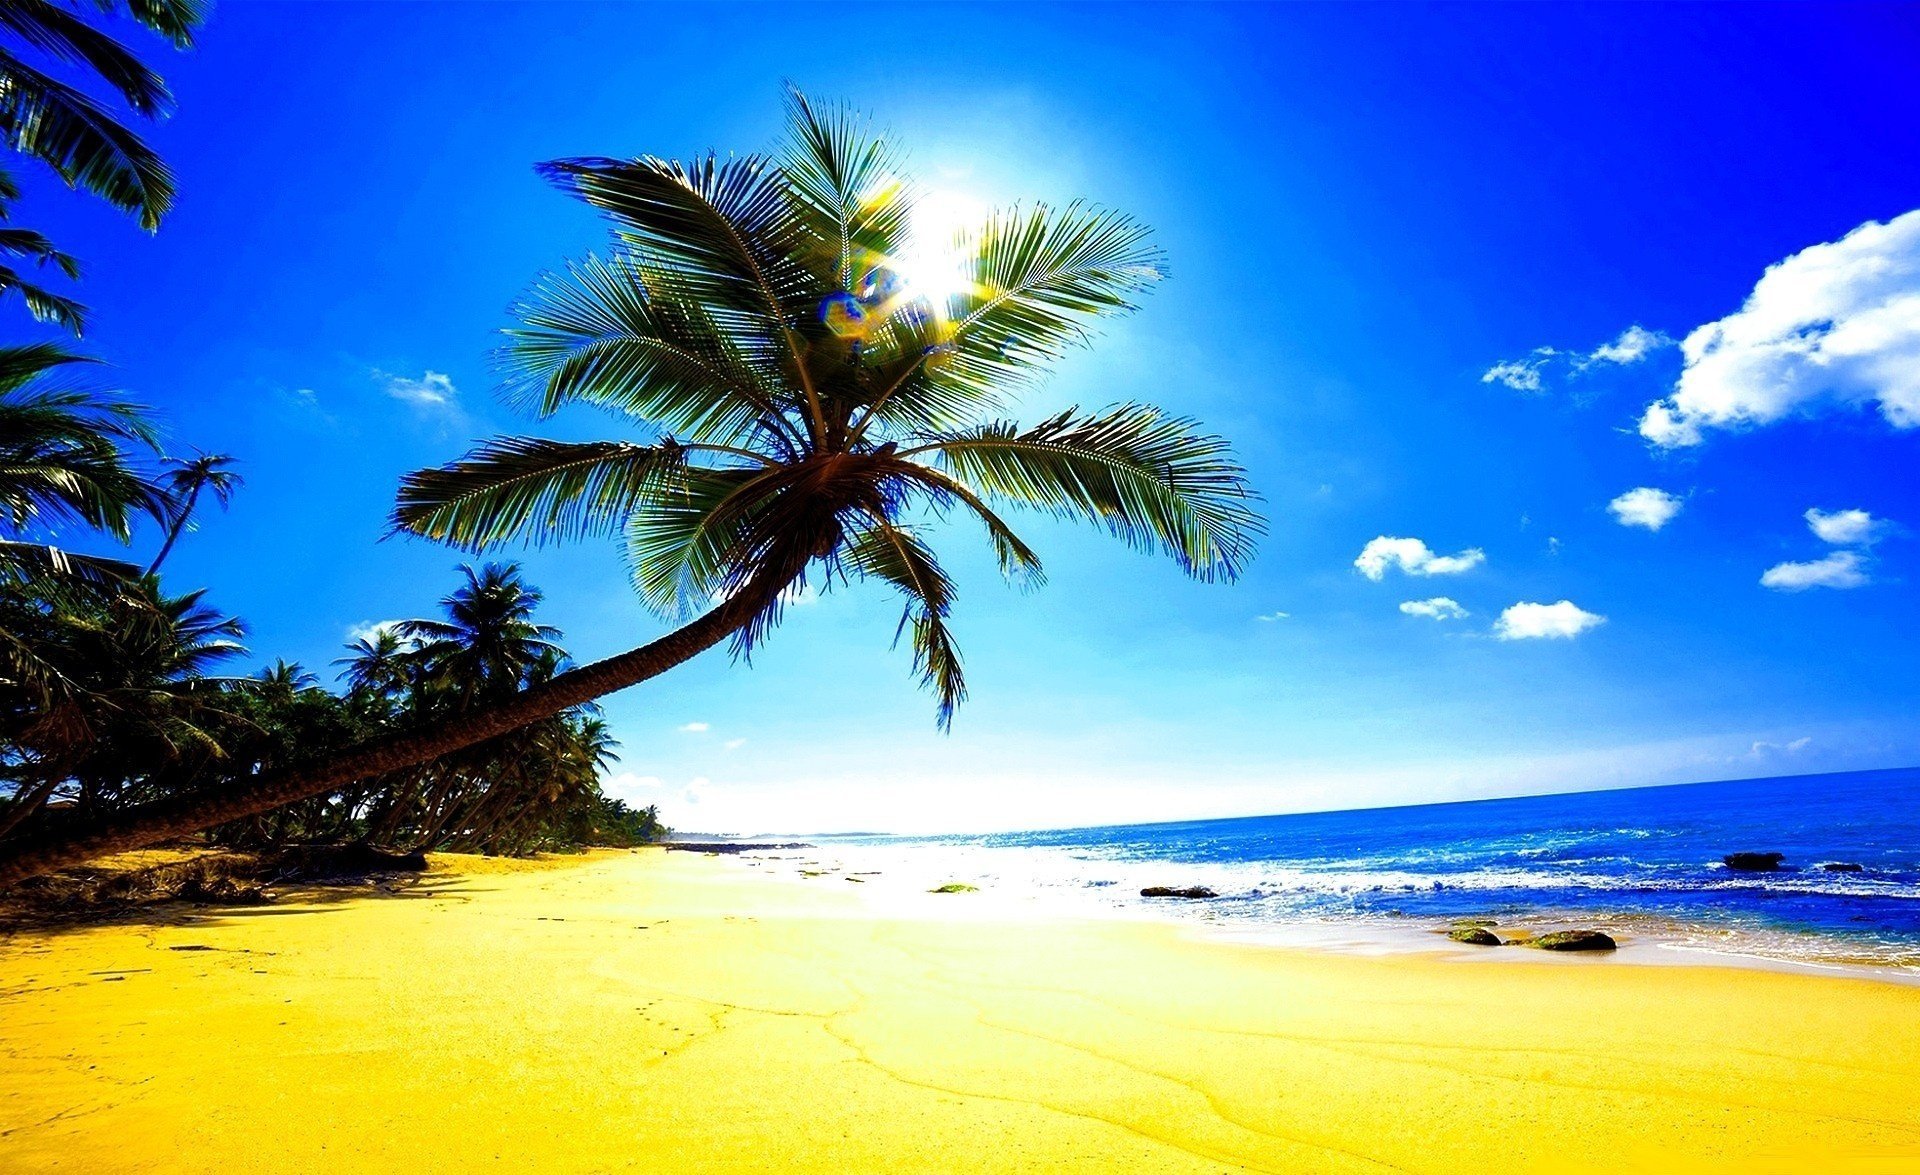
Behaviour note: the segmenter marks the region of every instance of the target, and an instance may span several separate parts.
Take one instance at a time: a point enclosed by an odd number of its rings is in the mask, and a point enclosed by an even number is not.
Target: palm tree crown
[[[778,619],[785,593],[815,576],[823,589],[850,578],[880,580],[902,593],[917,671],[937,695],[942,726],[966,694],[960,657],[947,625],[955,588],[927,540],[934,524],[956,512],[980,523],[1006,574],[1038,581],[1041,560],[996,510],[1011,505],[1094,522],[1136,547],[1161,549],[1200,580],[1237,577],[1262,526],[1251,491],[1226,442],[1150,405],[1127,403],[1088,413],[1073,408],[1026,427],[1006,417],[1014,394],[1163,275],[1145,228],[1124,215],[1082,204],[1004,209],[949,242],[914,240],[915,191],[892,148],[849,110],[821,110],[796,93],[790,97],[791,139],[779,155],[691,161],[574,159],[543,166],[547,178],[610,216],[614,248],[542,279],[520,306],[503,353],[509,398],[545,417],[577,402],[613,410],[644,429],[642,439],[575,443],[527,437],[496,437],[460,461],[406,478],[395,513],[396,527],[477,551],[503,543],[618,534],[626,540],[637,591],[660,612],[682,617],[720,598],[752,597],[753,611],[734,637],[746,650]],[[964,280],[954,291],[915,289],[903,280],[901,257],[945,244]]]

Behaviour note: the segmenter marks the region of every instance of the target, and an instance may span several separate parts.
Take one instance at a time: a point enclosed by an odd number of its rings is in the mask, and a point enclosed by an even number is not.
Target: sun
[[[913,202],[905,248],[891,262],[907,296],[925,301],[942,317],[949,311],[955,298],[975,291],[971,260],[967,255],[961,239],[974,233],[987,221],[990,210],[988,203],[963,191],[936,189],[917,193]]]

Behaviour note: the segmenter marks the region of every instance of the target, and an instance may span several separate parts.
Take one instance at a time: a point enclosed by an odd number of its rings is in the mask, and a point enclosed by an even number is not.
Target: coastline
[[[418,887],[391,895],[337,894],[247,910],[176,910],[147,919],[13,934],[0,946],[0,1136],[7,1171],[648,1171],[1354,1170],[1781,1169],[1899,1170],[1920,1160],[1920,988],[1854,978],[1706,965],[1664,967],[1513,951],[1511,966],[1460,966],[1450,953],[1380,954],[1226,942],[1159,921],[1009,914],[977,895],[882,893],[840,879],[782,883],[736,860],[651,850],[531,864],[439,858]]]

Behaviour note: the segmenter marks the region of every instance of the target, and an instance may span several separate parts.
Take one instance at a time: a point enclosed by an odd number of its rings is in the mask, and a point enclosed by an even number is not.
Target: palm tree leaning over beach
[[[1163,271],[1145,228],[1123,215],[1081,204],[1004,209],[952,241],[955,288],[915,289],[897,261],[930,244],[911,239],[915,192],[891,147],[850,110],[824,111],[793,94],[790,143],[776,156],[564,160],[540,168],[557,186],[608,214],[613,248],[540,280],[520,308],[503,350],[509,398],[543,416],[580,403],[608,409],[634,429],[634,438],[580,443],[521,436],[494,438],[455,463],[406,477],[393,518],[397,529],[471,550],[599,536],[624,538],[642,598],[685,623],[660,638],[422,729],[370,742],[325,763],[266,773],[216,795],[183,796],[44,840],[0,848],[0,885],[108,852],[144,845],[272,808],[365,777],[419,764],[651,678],[728,639],[743,654],[768,634],[795,590],[876,579],[901,593],[917,672],[934,693],[943,726],[966,693],[961,661],[948,625],[955,589],[928,541],[937,523],[955,514],[979,524],[1008,576],[1037,581],[1041,561],[997,511],[1010,505],[1093,522],[1135,547],[1161,550],[1202,581],[1237,577],[1262,526],[1249,488],[1225,441],[1144,403],[1061,413],[1026,427],[1006,417],[1014,394],[1087,335],[1096,318],[1124,311]]]

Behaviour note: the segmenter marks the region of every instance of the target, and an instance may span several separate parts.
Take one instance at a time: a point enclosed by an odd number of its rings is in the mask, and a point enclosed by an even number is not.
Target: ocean
[[[816,841],[818,857],[843,852],[828,871],[921,882],[958,881],[1035,900],[1061,900],[1126,912],[1189,918],[1241,932],[1351,934],[1440,930],[1452,919],[1484,916],[1507,926],[1539,929],[1592,927],[1663,945],[1810,963],[1865,963],[1920,971],[1920,768],[1829,775],[1772,778],[1391,808],[966,836],[832,838]],[[1785,859],[1778,873],[1741,873],[1726,868],[1721,857],[1733,852],[1779,852]],[[1202,902],[1141,898],[1147,885],[1208,886],[1219,896]],[[1824,864],[1859,864],[1859,872],[1829,872]]]

